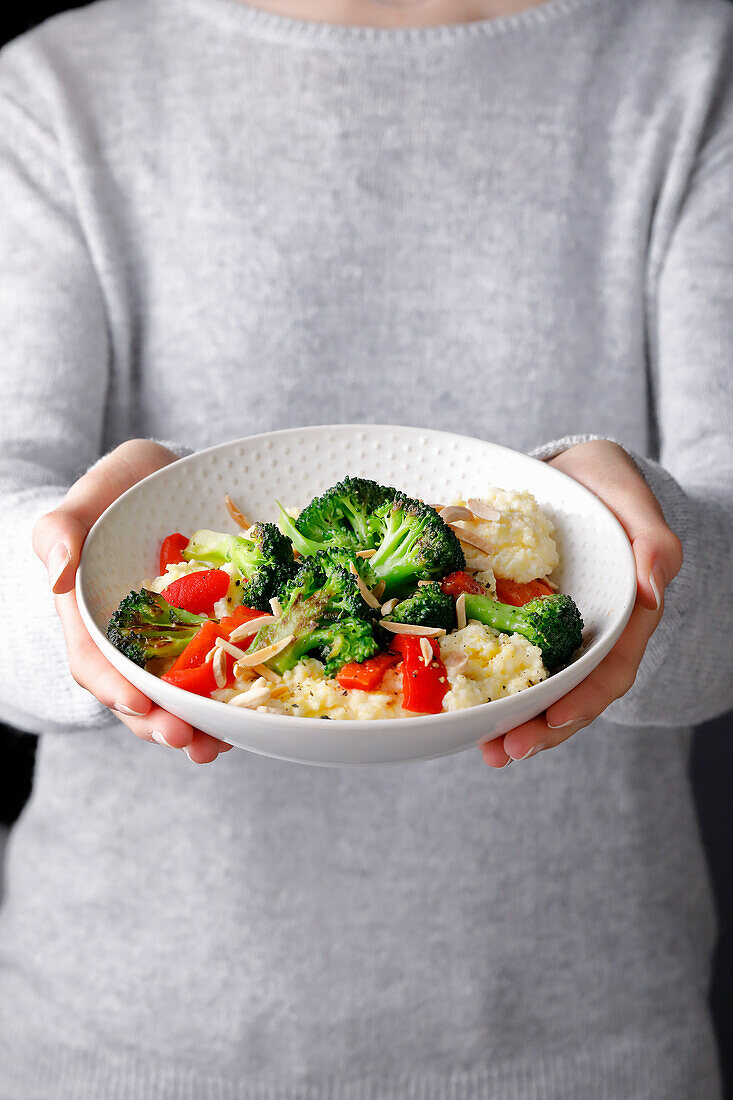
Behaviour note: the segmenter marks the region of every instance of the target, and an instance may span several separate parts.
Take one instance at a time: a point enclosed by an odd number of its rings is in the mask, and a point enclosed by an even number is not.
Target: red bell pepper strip
[[[183,552],[188,544],[189,540],[186,536],[180,533],[175,533],[168,536],[163,540],[160,551],[159,574],[163,575],[169,565],[180,563],[183,559]]]
[[[453,597],[457,597],[464,593],[471,594],[487,594],[486,588],[472,577],[467,571],[459,570],[448,575],[440,582],[442,591],[446,594]]]
[[[514,606],[523,606],[533,598],[552,594],[553,590],[544,580],[538,579],[525,583],[516,582],[508,579],[496,577],[496,585],[497,601]]]
[[[225,636],[220,625],[213,621],[209,621],[204,623],[191,641],[178,657],[169,671],[176,672],[196,667],[202,665],[207,654],[213,647],[217,638]]]
[[[340,686],[346,689],[356,689],[366,691],[374,691],[380,686],[388,668],[400,662],[400,656],[396,653],[381,653],[362,662],[351,662],[344,665],[336,675],[336,679]]]
[[[426,714],[441,713],[443,709],[443,700],[450,688],[447,672],[441,657],[438,642],[429,638],[433,651],[433,661],[426,667],[423,657],[420,637],[412,635],[397,636],[394,648],[398,648],[403,654],[402,684],[403,688],[403,709]]]
[[[223,636],[228,637],[234,630],[248,621],[262,617],[264,612],[241,605],[232,612],[232,613],[221,620],[219,626],[223,632]],[[245,643],[249,640],[243,637],[237,644],[246,649]]]
[[[161,677],[164,681],[196,694],[204,696],[210,696],[217,686],[214,678],[213,665],[210,661],[194,667],[176,670],[171,669]]]
[[[163,590],[162,595],[172,606],[197,614],[212,614],[215,603],[226,595],[230,581],[229,575],[223,570],[212,569],[197,571],[186,575],[174,581]]]

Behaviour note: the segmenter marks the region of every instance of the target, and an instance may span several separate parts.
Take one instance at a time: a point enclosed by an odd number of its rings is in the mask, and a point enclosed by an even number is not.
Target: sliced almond
[[[427,637],[423,636],[420,639],[420,646],[423,662],[425,667],[429,667],[434,657],[433,649],[431,644]]]
[[[466,507],[455,505],[450,505],[443,508],[439,511],[439,515],[447,524],[451,524],[457,521],[471,521],[474,517],[473,513]]]
[[[267,703],[271,697],[271,689],[265,682],[255,681],[253,685],[229,700],[229,705],[250,709]]]
[[[398,598],[392,598],[381,605],[381,609],[382,615],[388,615],[392,612],[399,602]]]
[[[252,666],[252,671],[270,682],[274,684],[280,684],[282,677],[278,673],[263,664]]]
[[[395,634],[400,634],[422,636],[427,638],[434,637],[439,637],[445,635],[446,631],[441,628],[426,627],[413,624],[399,623],[384,619],[382,619],[379,624],[385,629]]]
[[[234,675],[236,680],[241,680],[254,679],[256,675],[255,669],[248,666],[243,666],[240,661],[236,661],[233,668]]]
[[[224,649],[220,647],[216,648],[213,659],[213,673],[216,684],[218,688],[225,688],[227,678],[226,659],[227,655]]]
[[[250,522],[233,501],[227,493],[225,496],[225,505],[229,514],[236,524],[247,531],[251,526]]]
[[[375,609],[380,607],[379,601],[368,587],[360,576],[356,567],[352,561],[349,565],[349,570],[354,577],[361,593],[364,599],[369,606]]]
[[[386,586],[385,582],[382,580],[374,587],[373,592],[374,596],[380,601],[384,593]]]
[[[376,554],[376,549],[367,549],[356,552],[355,556],[361,558],[365,559],[369,559]]]
[[[456,673],[460,673],[468,664],[468,657],[465,653],[459,652],[451,652],[445,659],[445,665],[447,670]]]
[[[427,586],[435,583],[434,581],[421,579],[422,580],[417,581],[418,587]]]
[[[282,615],[282,606],[278,597],[272,597],[269,602],[271,607],[273,616],[276,618],[280,618]]]
[[[467,624],[465,593],[461,593],[457,599],[455,605],[458,629],[463,629]]]
[[[234,645],[226,639],[221,638],[217,638],[215,642],[215,648],[217,649],[221,648],[234,657],[237,661],[241,661],[246,655],[244,650]]]
[[[217,652],[218,647],[215,644],[209,651],[206,655],[203,663],[206,663],[214,657]]]
[[[487,554],[493,554],[493,547],[491,543],[482,537],[452,524],[448,524],[462,543],[475,548]]]
[[[477,498],[472,498],[467,501],[468,509],[472,512],[475,517],[494,522],[501,520],[501,513],[495,508],[489,504]]]
[[[287,647],[294,639],[294,635],[290,634],[279,641],[271,644],[256,651],[242,656],[241,663],[246,667],[252,667],[256,665],[263,664]]]
[[[263,614],[262,616],[248,621],[237,627],[231,632],[229,637],[231,642],[236,642],[246,637],[256,634],[262,627],[271,625],[277,621],[274,615]]]

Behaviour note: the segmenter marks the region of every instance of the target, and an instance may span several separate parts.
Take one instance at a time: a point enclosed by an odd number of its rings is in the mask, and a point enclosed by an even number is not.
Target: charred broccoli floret
[[[167,658],[179,655],[192,639],[207,616],[193,614],[171,606],[161,595],[143,588],[140,592],[130,592],[120,603],[109,622],[107,632],[110,642],[126,656],[141,667],[152,658]]]
[[[309,556],[328,547],[342,547],[353,550],[372,548],[378,544],[378,529],[375,525],[375,511],[395,496],[396,490],[365,478],[347,477],[311,501],[295,521],[280,504],[280,528],[302,556]]]
[[[203,530],[194,533],[183,555],[188,561],[203,561],[218,566],[228,562],[234,564],[243,577],[242,601],[245,605],[259,610],[268,611],[270,598],[275,595],[294,571],[295,566],[291,544],[273,523],[257,523],[244,535],[232,535]]]
[[[385,595],[398,594],[422,579],[430,580],[465,567],[465,558],[457,536],[432,507],[420,501],[408,497],[401,493],[396,493],[391,501],[381,506],[374,515],[379,531],[379,539],[375,555],[369,561],[369,566],[377,580],[383,580],[385,584]]]
[[[261,628],[249,647],[252,652],[273,644],[291,635],[292,641],[266,663],[269,667],[282,674],[307,656],[316,656],[322,661],[327,675],[332,675],[345,663],[365,660],[379,650],[373,631],[370,611],[359,590],[355,577],[326,553],[320,553],[306,560],[279,593],[283,614],[272,624]]]
[[[465,600],[467,618],[477,620],[500,632],[520,634],[542,650],[542,661],[549,672],[567,663],[582,641],[583,622],[579,609],[570,596],[560,593],[534,598],[521,607],[503,604],[487,596],[467,594]]]
[[[438,583],[433,582],[421,586],[410,596],[400,602],[386,618],[391,621],[429,627],[437,627],[449,632],[455,627],[455,616],[454,601],[444,593]]]

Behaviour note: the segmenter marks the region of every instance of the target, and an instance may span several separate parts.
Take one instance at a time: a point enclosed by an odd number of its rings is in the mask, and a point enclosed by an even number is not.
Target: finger
[[[504,750],[513,761],[522,761],[528,759],[550,746],[552,735],[547,726],[544,716],[540,716],[518,726],[505,735],[504,742]]]
[[[52,590],[56,593],[67,592],[72,586],[83,542],[92,525],[107,507],[125,491],[151,473],[175,460],[176,456],[160,445],[148,440],[130,440],[118,447],[90,470],[71,487],[58,508],[42,517],[35,526],[33,534],[33,546],[37,555],[46,566]]]
[[[631,541],[637,568],[638,593],[644,607],[656,611],[661,605],[664,589],[679,571],[682,563],[682,549],[680,541],[667,525],[660,505],[629,456],[616,444],[587,443],[569,450],[552,461],[553,465],[567,473],[599,496],[617,517]]]
[[[93,695],[99,702],[122,715],[141,717],[149,714],[152,704],[144,694],[126,680],[104,657],[88,633],[78,612],[75,593],[71,591],[55,597],[56,608],[61,624],[69,659],[69,669],[74,680]]]
[[[479,746],[484,762],[490,767],[497,769],[503,768],[510,763],[510,758],[504,748],[504,738],[500,736],[482,744]]]
[[[193,763],[204,764],[213,762],[219,754],[230,750],[233,746],[219,740],[181,720],[159,707],[153,707],[147,716],[143,719],[124,716],[119,716],[124,725],[139,739],[182,751]]]
[[[582,720],[586,723],[601,714],[611,702],[624,695],[632,687],[647,644],[659,620],[660,613],[649,611],[638,602],[620,639],[604,659],[577,687],[548,709],[546,713],[549,728],[561,728],[567,723]]]

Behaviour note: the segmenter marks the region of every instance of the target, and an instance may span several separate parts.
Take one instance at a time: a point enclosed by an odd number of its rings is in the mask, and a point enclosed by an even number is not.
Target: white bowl
[[[425,759],[460,751],[502,734],[536,716],[582,681],[610,650],[628,620],[637,593],[634,558],[627,536],[614,516],[592,493],[554,468],[518,452],[477,439],[419,428],[369,425],[338,425],[286,430],[243,438],[196,453],[149,476],[114,502],[93,527],[85,543],[77,579],[78,606],[88,631],[107,659],[153,701],[189,723],[236,746],[285,760],[322,765],[366,765]],[[329,721],[246,711],[186,692],[159,679],[125,658],[105,637],[106,624],[123,595],[155,576],[161,539],[172,531],[235,530],[223,503],[227,491],[251,519],[276,520],[275,496],[288,506],[299,506],[347,475],[365,475],[431,502],[478,496],[489,486],[530,490],[556,524],[562,565],[553,576],[579,605],[586,624],[582,653],[572,664],[541,683],[509,697],[456,712],[395,720]]]

